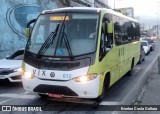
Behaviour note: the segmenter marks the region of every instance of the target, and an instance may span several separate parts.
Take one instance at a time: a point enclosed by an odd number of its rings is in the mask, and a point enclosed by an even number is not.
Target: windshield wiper
[[[58,45],[60,43],[60,40],[61,40],[61,44],[62,44],[63,38],[65,42],[70,59],[74,59],[74,56],[73,57],[72,51],[69,43],[68,37],[64,31],[65,30],[65,23],[64,23],[66,19],[67,13],[66,13],[65,17],[62,23],[62,25],[61,24],[60,33],[58,37],[60,38],[58,39],[57,44],[55,50],[54,56],[56,56],[56,50],[57,50]],[[61,39],[60,39],[61,38]]]
[[[74,56],[73,56],[71,48],[69,42],[68,37],[65,32],[61,33],[64,35],[62,36],[64,39],[68,52],[68,53],[70,57],[70,59],[74,59]],[[62,38],[62,40],[63,40],[63,39]]]
[[[64,39],[67,50],[69,55],[70,59],[74,59],[74,57],[72,53],[71,47],[69,43],[68,36],[64,31],[65,29],[65,24],[63,22],[62,29],[62,35],[60,41],[61,39],[61,45],[63,40]],[[60,43],[60,42],[59,41],[59,43]]]
[[[50,34],[41,47],[37,54],[37,58],[42,58],[40,57],[44,54],[51,44],[53,44],[55,37],[56,37],[59,26],[59,22],[56,27],[55,32],[51,32]]]

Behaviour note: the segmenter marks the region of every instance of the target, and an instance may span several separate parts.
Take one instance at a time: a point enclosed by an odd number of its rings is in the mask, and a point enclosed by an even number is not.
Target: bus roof
[[[64,8],[60,8],[49,10],[42,11],[45,13],[49,13],[60,12],[96,12],[101,10],[103,8],[98,8],[84,7],[68,7]]]
[[[112,14],[118,16],[122,18],[125,18],[138,23],[138,20],[135,19],[124,15],[111,9],[104,8],[100,8],[86,7],[68,7],[64,8],[60,8],[49,10],[45,10],[41,13],[43,14],[50,13],[55,13],[70,12],[87,12],[94,13],[98,12],[105,11],[110,14]]]

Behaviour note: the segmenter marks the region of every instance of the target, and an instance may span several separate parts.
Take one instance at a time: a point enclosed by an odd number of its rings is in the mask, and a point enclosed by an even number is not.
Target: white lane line
[[[15,98],[11,98],[0,102],[0,105],[2,105],[2,104],[7,102]]]
[[[13,99],[16,99],[12,96],[10,96],[10,98],[6,100],[0,102],[0,106],[1,105],[4,103],[8,102]],[[27,91],[23,93],[18,94],[21,95],[25,95],[29,93]],[[3,95],[5,94],[1,94],[0,93],[1,97],[7,97],[5,95],[7,94]]]
[[[0,103],[1,104],[5,103],[11,100],[16,98],[25,99],[34,99],[38,97],[35,95],[26,95],[30,92],[23,92],[25,93],[18,94],[10,93],[0,94],[0,97],[6,97],[10,98],[1,102]],[[108,105],[120,105],[123,103],[119,102],[105,101],[102,102],[98,105],[105,105],[103,106]]]
[[[7,93],[5,94],[0,94],[0,97],[4,97],[15,98],[28,99],[33,99],[37,97],[36,95],[32,95],[18,94]]]
[[[31,93],[28,91],[25,92],[21,94],[25,94],[24,95]]]
[[[99,104],[100,105],[121,105],[123,103],[119,102],[116,102],[108,101],[104,101]]]

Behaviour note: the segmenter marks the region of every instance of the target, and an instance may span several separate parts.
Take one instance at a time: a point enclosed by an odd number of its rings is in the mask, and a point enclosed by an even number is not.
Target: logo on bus
[[[52,78],[55,77],[55,73],[53,72],[51,72],[50,75]]]
[[[62,53],[64,53],[62,49],[57,49],[56,54],[60,56],[64,54]]]

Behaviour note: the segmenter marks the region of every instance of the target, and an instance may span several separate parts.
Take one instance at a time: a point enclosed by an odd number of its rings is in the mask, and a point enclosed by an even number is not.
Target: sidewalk
[[[136,102],[133,104],[138,105],[160,105],[160,74],[158,74],[158,60],[156,63],[149,74],[147,74],[148,76],[147,80],[144,86],[139,94],[139,96],[137,98]],[[131,114],[160,114],[160,111],[136,111]]]
[[[158,63],[156,63],[156,64],[153,68],[153,69],[149,75],[148,79],[144,88],[143,87],[144,91],[143,91],[144,93],[141,100],[142,100],[141,103],[143,105],[160,105],[160,74],[158,74]]]

